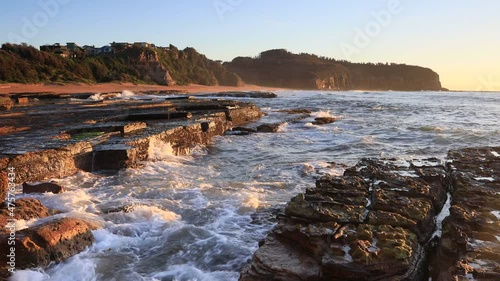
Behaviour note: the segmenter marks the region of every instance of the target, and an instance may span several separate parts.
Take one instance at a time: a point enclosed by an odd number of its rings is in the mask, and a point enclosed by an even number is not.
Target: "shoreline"
[[[299,90],[310,91],[307,89],[284,88],[255,85],[250,84],[238,87],[234,86],[210,86],[195,84],[166,86],[151,84],[117,83],[99,83],[95,84],[75,83],[69,83],[65,84],[59,83],[39,83],[33,84],[11,83],[0,83],[0,96],[6,96],[18,94],[38,94],[43,93],[59,95],[65,95],[89,93],[108,93],[121,92],[125,90],[136,92],[141,92],[162,91],[183,94],[205,93],[216,92],[234,92],[257,91],[263,92],[288,90],[293,91]],[[345,91],[362,92],[376,92],[385,90],[350,89]],[[438,91],[441,92],[457,93],[466,92],[477,92],[472,90],[450,90],[448,91]],[[499,93],[499,91],[481,91],[481,93]]]
[[[124,90],[128,90],[136,92],[153,91],[168,91],[191,94],[192,93],[217,92],[224,92],[259,91],[274,91],[285,90],[282,88],[277,88],[254,85],[247,85],[239,87],[229,86],[209,86],[194,84],[183,86],[178,85],[170,86],[166,86],[150,84],[114,83],[86,84],[82,83],[68,84],[31,84],[7,83],[5,84],[0,84],[0,95],[25,94],[50,93],[63,95],[64,94],[98,93],[122,92]]]

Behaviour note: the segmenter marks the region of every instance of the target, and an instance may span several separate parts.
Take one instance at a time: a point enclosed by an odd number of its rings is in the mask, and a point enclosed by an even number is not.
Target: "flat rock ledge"
[[[499,192],[500,148],[479,148],[450,151],[449,158],[450,164],[445,166],[437,159],[431,159],[405,162],[385,160],[363,159],[355,166],[346,170],[342,177],[325,176],[317,180],[316,186],[293,198],[278,217],[278,224],[260,244],[249,265],[244,268],[239,281],[276,280],[425,280],[437,280],[499,280],[500,262]],[[449,196],[451,196],[451,215],[443,221],[450,204]]]
[[[64,192],[64,187],[43,180],[68,176],[81,170],[92,172],[107,170],[117,171],[123,168],[140,166],[145,160],[154,160],[156,156],[187,154],[193,146],[208,144],[214,136],[222,135],[232,127],[256,120],[262,116],[262,112],[253,104],[234,100],[202,99],[185,96],[140,97],[135,95],[133,99],[120,99],[118,94],[110,94],[99,100],[89,99],[91,95],[47,96],[42,94],[23,97],[23,102],[10,107],[8,112],[0,112],[0,128],[12,128],[0,132],[0,221],[0,280],[8,280],[10,255],[14,247],[15,270],[46,266],[53,262],[60,262],[84,250],[94,242],[92,231],[102,226],[90,221],[70,217],[56,218],[50,217],[58,210],[48,210],[39,200],[32,198],[22,198],[10,203],[4,202],[10,185],[23,183],[23,192]],[[25,220],[40,219],[28,228],[16,229],[16,220]],[[12,180],[7,177],[11,170],[16,177]],[[29,184],[24,182],[41,182],[41,184]]]
[[[262,116],[261,110],[251,103],[234,100],[196,98],[189,96],[137,96],[121,99],[116,95],[108,99],[79,99],[77,95],[72,98],[38,99],[31,95],[28,104],[16,106],[6,113],[0,112],[0,128],[11,128],[7,134],[3,134],[0,139],[0,172],[10,167],[15,168],[16,183],[42,181],[71,175],[80,170],[91,172],[105,170],[117,171],[123,168],[138,167],[144,161],[155,157],[154,153],[180,155],[188,154],[193,146],[208,144],[214,136],[222,135],[234,126],[257,120]]]

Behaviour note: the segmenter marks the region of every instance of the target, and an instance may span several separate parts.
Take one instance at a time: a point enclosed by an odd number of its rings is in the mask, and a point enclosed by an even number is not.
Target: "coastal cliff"
[[[196,84],[214,86],[242,86],[246,83],[263,86],[310,90],[372,90],[419,91],[424,90],[435,91],[442,90],[438,74],[430,69],[421,67],[402,64],[394,64],[352,63],[304,53],[294,54],[282,49],[271,50],[263,52],[256,58],[238,57],[224,64],[209,59],[192,48],[179,49],[172,45],[165,47],[147,47],[133,46],[125,48],[115,48],[112,52],[89,56],[82,53],[72,53],[72,57],[63,57],[52,52],[40,51],[30,46],[25,45],[3,44],[0,50],[0,82],[32,83],[49,82],[68,82],[101,83],[114,81],[166,85],[181,85]]]
[[[332,59],[304,53],[294,54],[283,49],[264,51],[257,57],[253,58],[247,57],[238,57],[224,65],[228,70],[236,73],[247,83],[267,86],[314,90],[398,90],[405,91],[438,90],[442,89],[438,74],[427,68],[402,64],[393,64],[353,63],[345,61],[337,61]]]
[[[235,58],[232,62],[223,64],[228,70],[236,73],[248,83],[266,86],[294,88],[301,89],[340,90],[351,89],[349,70],[339,64],[322,60],[315,56],[300,54],[302,55],[295,55],[283,50],[271,50],[266,52],[261,53],[258,58],[240,57]]]
[[[362,90],[390,90],[413,91],[430,90],[428,91],[442,90],[441,82],[437,73],[430,69],[417,66],[413,66],[402,64],[362,64],[356,63],[345,62],[341,63],[349,70],[351,80],[352,88]]]
[[[129,48],[117,49],[111,53],[89,56],[75,53],[73,57],[63,57],[54,53],[38,50],[31,46],[26,45],[4,44],[0,50],[0,82],[29,83],[52,82],[73,82],[98,83],[115,81],[167,85],[185,85],[190,84],[230,86],[242,86],[243,82],[238,75],[228,71],[219,63],[211,60],[199,53],[193,48],[187,48],[181,51],[172,45],[168,47],[143,47],[133,46]]]

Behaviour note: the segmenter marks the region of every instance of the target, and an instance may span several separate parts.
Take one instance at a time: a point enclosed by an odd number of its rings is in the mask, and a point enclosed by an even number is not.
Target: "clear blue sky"
[[[80,45],[103,45],[115,41],[146,41],[164,46],[172,44],[180,48],[191,46],[213,59],[230,60],[237,56],[254,56],[262,51],[273,48],[285,48],[293,52],[305,52],[353,61],[374,62],[394,62],[420,65],[432,68],[441,75],[443,86],[455,89],[477,89],[500,88],[500,0],[357,0],[169,0],[1,0],[0,5],[0,42],[22,41],[35,46],[57,42],[75,42]]]

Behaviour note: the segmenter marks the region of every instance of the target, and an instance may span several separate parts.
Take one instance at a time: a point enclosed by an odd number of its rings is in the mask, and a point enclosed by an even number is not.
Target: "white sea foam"
[[[431,238],[432,239],[435,237],[441,238],[442,232],[442,224],[445,218],[449,216],[450,215],[451,201],[451,195],[449,192],[447,195],[447,199],[440,213],[436,216],[435,220],[436,224],[436,229]]]
[[[500,157],[500,154],[494,151],[490,151],[492,152],[490,153],[496,157]]]
[[[88,98],[88,100],[99,101],[104,99],[104,98],[101,93],[97,93],[92,95]]]
[[[453,144],[468,145],[487,145],[500,135],[492,134],[489,140],[483,137],[490,129],[484,124],[494,124],[497,113],[486,106],[482,108],[492,117],[470,114],[479,111],[475,106],[463,107],[464,96],[458,102],[455,94],[449,100],[450,105],[462,108],[464,116],[471,116],[483,133],[478,137],[465,122],[455,116],[455,112],[444,114],[429,101],[436,97],[435,93],[408,94],[404,93],[371,93],[361,96],[350,93],[316,93],[297,91],[279,95],[279,99],[253,101],[260,107],[267,107],[270,112],[263,122],[277,122],[273,110],[295,106],[319,109],[312,116],[298,123],[288,124],[283,134],[255,134],[245,137],[215,137],[212,143],[189,156],[172,156],[171,147],[157,147],[159,151],[151,153],[153,159],[162,161],[148,162],[142,169],[125,169],[114,175],[96,175],[81,173],[60,182],[69,188],[66,195],[36,195],[52,205],[72,212],[31,222],[35,224],[62,216],[85,216],[102,224],[103,228],[92,232],[97,240],[89,249],[58,265],[41,271],[19,271],[30,276],[21,280],[93,280],[155,281],[160,280],[238,280],[238,270],[248,263],[261,241],[273,226],[273,222],[263,219],[259,221],[250,216],[257,209],[257,215],[268,206],[285,204],[296,194],[314,186],[314,179],[321,173],[341,173],[342,168],[326,162],[331,161],[353,165],[362,157],[376,157],[383,151],[389,158],[408,159],[444,156]],[[309,123],[318,117],[332,117],[334,112],[345,115],[345,122],[338,122],[336,132],[329,126],[314,126]],[[100,209],[115,202],[117,206],[135,206],[127,212],[101,214]],[[128,93],[95,96],[96,99],[134,99],[147,97]],[[363,136],[376,136],[376,145],[364,145],[359,143]],[[374,97],[386,111],[371,110]],[[429,133],[414,133],[424,125],[434,127]],[[390,108],[394,103],[406,110],[395,113]],[[448,143],[438,142],[437,135],[446,135]],[[344,250],[346,260],[352,259],[347,246]],[[470,99],[470,105],[478,104],[477,99]],[[496,221],[496,216],[490,214],[489,220]]]
[[[208,281],[222,281],[237,280],[239,276],[238,272],[217,271],[209,272],[205,272],[189,264],[183,265],[173,265],[168,267],[167,270],[156,274],[152,277],[158,280],[180,280],[195,281],[199,280]]]
[[[329,111],[316,111],[311,113],[311,117],[315,118],[319,118],[332,117],[336,118],[338,117],[334,115]]]
[[[128,90],[123,90],[123,91],[115,96],[115,99],[131,99],[137,95],[133,92]]]
[[[161,140],[159,140],[155,138],[151,138],[150,141],[148,149],[148,159],[151,160],[162,160],[167,159],[175,155],[174,149],[173,148],[170,142],[165,142]]]
[[[245,198],[242,200],[242,204],[243,210],[256,210],[260,205],[259,196],[256,194],[249,193],[251,194],[247,194]]]
[[[14,274],[10,277],[9,281],[40,281],[53,280],[55,279],[50,279],[50,276],[40,271],[32,270],[16,270]]]
[[[474,179],[478,181],[488,181],[492,182],[496,180],[492,177],[475,177]]]
[[[491,213],[498,219],[496,220],[500,220],[500,211],[491,211]]]
[[[32,196],[38,199],[46,206],[51,209],[55,209],[64,212],[77,211],[94,213],[98,211],[93,201],[93,197],[84,190],[82,189],[74,189],[59,194],[47,193]]]
[[[407,171],[392,171],[395,173],[400,175],[401,176],[412,177],[416,178],[420,177],[413,171],[409,170]]]
[[[25,229],[36,223],[38,219],[35,218],[27,220],[21,219],[15,221],[15,227],[16,231],[21,231],[19,230]]]
[[[168,210],[163,210],[155,206],[135,205],[131,212],[126,213],[120,212],[111,214],[107,217],[113,216],[115,223],[139,222],[150,221],[158,221],[169,222],[177,220],[181,217],[180,216]]]

